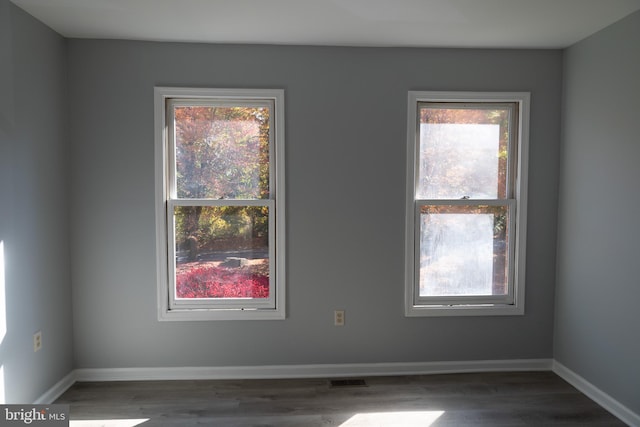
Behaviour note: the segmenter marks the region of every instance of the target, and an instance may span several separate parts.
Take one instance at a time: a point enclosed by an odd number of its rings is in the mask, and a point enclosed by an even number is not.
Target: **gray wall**
[[[76,368],[398,362],[535,358],[552,358],[562,55],[560,51],[511,51],[242,46],[83,40],[69,40],[71,151],[71,245]],[[283,321],[157,322],[154,209],[154,157],[153,86],[176,86],[285,88],[286,94],[288,318]],[[405,318],[403,312],[403,278],[406,117],[407,90],[532,91],[532,99],[526,316],[518,317],[449,318]],[[333,327],[333,309],[346,309],[346,327]]]
[[[554,356],[557,360],[635,412],[640,414],[640,309],[640,279],[638,273],[640,230],[638,223],[640,170],[640,140],[638,135],[640,114],[640,11],[568,49],[565,54],[564,121],[560,193],[557,297]]]
[[[67,128],[66,43],[64,39],[7,1],[0,0],[0,241],[4,242],[5,289],[0,289],[7,303],[0,305],[0,322],[6,321],[6,332],[0,335],[0,362],[4,376],[0,381],[0,389],[7,403],[26,403],[34,400],[71,371],[73,359],[68,226],[68,147]],[[37,329],[43,332],[43,349],[37,353],[33,352],[32,335]]]

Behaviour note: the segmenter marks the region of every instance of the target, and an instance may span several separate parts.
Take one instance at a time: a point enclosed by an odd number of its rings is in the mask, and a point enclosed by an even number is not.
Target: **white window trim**
[[[156,240],[157,286],[158,321],[235,320],[277,320],[286,318],[285,255],[285,212],[284,89],[229,89],[199,88],[154,87],[155,146]],[[221,100],[271,100],[274,104],[274,153],[275,166],[271,164],[272,172],[271,181],[277,183],[270,188],[275,199],[275,221],[270,221],[270,234],[274,232],[276,244],[274,248],[270,248],[270,253],[276,253],[272,259],[272,271],[275,269],[274,306],[267,308],[208,308],[171,308],[169,300],[169,285],[168,242],[172,234],[168,229],[167,213],[169,184],[168,179],[168,124],[166,118],[166,110],[167,100],[175,98]],[[226,200],[225,204],[235,203]]]
[[[526,223],[527,209],[528,160],[530,99],[530,92],[459,92],[437,91],[410,91],[408,95],[407,144],[407,177],[405,245],[405,315],[409,317],[523,315],[525,306]],[[417,280],[415,279],[416,223],[417,208],[415,196],[417,173],[418,102],[516,102],[519,106],[519,116],[517,134],[518,147],[515,168],[516,175],[514,185],[516,223],[511,234],[515,234],[515,262],[508,276],[514,279],[513,287],[514,297],[513,303],[504,304],[493,302],[484,304],[479,301],[466,301],[458,304],[444,303],[440,305],[423,303],[417,300]]]

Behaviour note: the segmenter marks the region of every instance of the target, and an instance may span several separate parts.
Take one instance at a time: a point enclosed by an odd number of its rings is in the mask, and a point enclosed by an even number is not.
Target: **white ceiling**
[[[11,0],[17,5],[66,37],[226,43],[247,43],[358,46],[463,47],[528,48],[565,48],[639,9],[640,0]]]

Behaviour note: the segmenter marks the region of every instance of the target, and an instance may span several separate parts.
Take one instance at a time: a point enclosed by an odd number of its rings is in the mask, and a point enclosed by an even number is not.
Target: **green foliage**
[[[268,238],[268,208],[260,206],[239,206],[201,207],[181,206],[176,208],[174,213],[175,223],[176,242],[179,247],[185,247],[190,237],[195,237],[201,249],[228,249],[232,247],[236,249],[266,246]]]

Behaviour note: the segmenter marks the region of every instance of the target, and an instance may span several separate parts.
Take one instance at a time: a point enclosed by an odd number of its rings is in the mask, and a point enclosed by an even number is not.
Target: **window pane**
[[[262,199],[269,198],[269,108],[265,107],[184,106],[174,106],[175,136],[176,185],[178,198],[243,199]]]
[[[417,199],[459,199],[465,197],[480,199],[506,198],[507,163],[509,130],[508,125],[510,109],[506,107],[477,108],[463,107],[446,108],[437,105],[425,104],[419,108],[420,117],[419,130],[419,173],[417,193]]]
[[[174,210],[174,222],[176,241],[176,298],[269,298],[269,289],[268,206],[231,206],[217,207],[195,206],[176,206]]]
[[[439,296],[461,296],[504,295],[508,293],[507,284],[508,236],[508,206],[465,206],[439,205],[437,206],[422,206],[420,212],[420,244],[419,293],[420,297]]]

